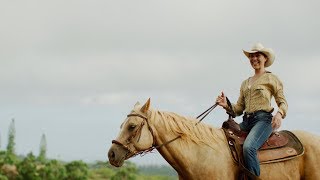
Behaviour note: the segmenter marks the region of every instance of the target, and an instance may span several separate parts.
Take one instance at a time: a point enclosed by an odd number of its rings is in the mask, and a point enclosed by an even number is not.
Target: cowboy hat
[[[254,44],[252,48],[250,49],[252,50],[245,51],[247,50],[243,50],[244,54],[249,58],[249,54],[252,53],[260,52],[266,55],[268,60],[266,61],[265,66],[266,67],[268,67],[272,65],[274,61],[275,57],[274,51],[270,48],[265,48],[261,43],[258,43]]]

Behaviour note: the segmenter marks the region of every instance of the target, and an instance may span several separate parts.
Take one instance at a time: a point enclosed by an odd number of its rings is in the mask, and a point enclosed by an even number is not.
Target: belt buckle
[[[247,113],[246,116],[247,119],[251,118],[254,114],[255,113]]]

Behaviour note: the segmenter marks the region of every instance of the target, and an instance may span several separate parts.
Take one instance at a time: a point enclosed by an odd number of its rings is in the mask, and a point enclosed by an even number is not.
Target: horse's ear
[[[138,100],[134,106],[135,107],[140,105],[140,102]]]
[[[143,113],[145,113],[149,110],[150,104],[150,98],[149,98],[146,103],[145,103],[141,109],[142,114]]]

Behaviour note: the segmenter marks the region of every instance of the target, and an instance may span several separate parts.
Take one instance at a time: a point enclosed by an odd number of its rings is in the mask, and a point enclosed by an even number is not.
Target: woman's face
[[[262,53],[259,52],[255,53],[250,53],[249,56],[250,63],[252,67],[256,70],[258,70],[265,67],[265,62],[267,61],[267,57]]]

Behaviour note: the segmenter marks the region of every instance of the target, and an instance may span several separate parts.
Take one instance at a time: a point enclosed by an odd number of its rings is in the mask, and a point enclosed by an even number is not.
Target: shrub
[[[61,180],[66,178],[67,176],[66,168],[65,168],[63,164],[62,164],[56,160],[51,160],[44,165],[38,168],[39,176],[42,178],[40,179],[49,180],[57,180],[57,179]]]
[[[39,180],[41,179],[37,171],[37,165],[35,156],[31,153],[29,153],[26,158],[23,159],[18,165],[18,170],[19,174],[18,179],[29,180]]]
[[[138,170],[135,164],[134,164],[130,162],[125,162],[127,163],[122,166],[124,167],[122,167],[117,171],[115,175],[111,177],[111,180],[122,180],[124,179],[129,180],[133,180],[137,179],[137,176]]]
[[[64,167],[66,167],[67,175],[66,179],[69,180],[86,180],[88,177],[88,168],[87,164],[81,161],[73,161],[69,163]]]

